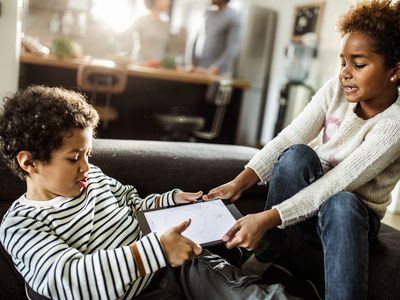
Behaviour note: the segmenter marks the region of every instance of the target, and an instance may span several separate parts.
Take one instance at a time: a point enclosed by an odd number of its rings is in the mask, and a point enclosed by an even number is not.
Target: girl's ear
[[[390,79],[393,82],[398,82],[400,79],[400,62],[398,62],[394,68],[391,76]]]
[[[35,172],[36,170],[36,166],[34,160],[31,159],[31,155],[29,151],[20,151],[17,155],[17,160],[19,164],[20,167],[29,174],[31,174]]]

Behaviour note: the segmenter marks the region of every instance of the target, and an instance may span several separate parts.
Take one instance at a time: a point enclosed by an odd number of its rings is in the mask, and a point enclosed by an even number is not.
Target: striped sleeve
[[[130,246],[135,263],[140,276],[147,274],[153,273],[161,268],[166,266],[166,261],[163,252],[161,244],[157,236],[153,232],[143,238],[138,242],[133,244]]]
[[[91,173],[99,173],[99,176],[104,176],[103,181],[108,181],[110,191],[117,200],[120,206],[126,205],[132,206],[137,210],[144,210],[154,208],[162,207],[171,206],[175,205],[174,198],[174,194],[181,190],[176,189],[160,194],[155,193],[149,195],[144,198],[140,197],[136,188],[131,185],[124,185],[117,180],[110,177],[102,173],[100,169],[92,165]]]
[[[83,254],[76,249],[70,247],[62,240],[58,238],[52,229],[44,223],[34,219],[13,215],[11,212],[1,225],[0,230],[1,242],[12,258],[16,267],[30,286],[37,292],[52,299],[115,299],[124,296],[138,281],[143,279],[144,274],[151,274],[166,265],[160,242],[154,234],[147,235],[134,244],[137,251],[133,253],[130,245],[108,250],[98,250],[90,254]]]

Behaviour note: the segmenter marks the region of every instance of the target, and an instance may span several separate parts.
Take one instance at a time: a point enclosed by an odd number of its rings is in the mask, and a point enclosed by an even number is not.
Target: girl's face
[[[88,159],[92,146],[92,137],[93,131],[90,127],[85,129],[73,129],[64,135],[62,147],[52,152],[49,162],[34,161],[34,171],[27,178],[28,188],[26,197],[31,200],[50,200],[58,196],[71,197],[78,196],[87,185],[87,173],[89,169]]]
[[[397,86],[389,80],[394,73],[394,68],[387,68],[384,63],[384,57],[372,51],[371,47],[373,40],[367,35],[358,32],[346,33],[343,38],[340,51],[341,63],[341,69],[339,78],[343,87],[344,93],[348,102],[361,103],[367,109],[369,114],[381,111],[391,105],[396,98],[397,92]]]

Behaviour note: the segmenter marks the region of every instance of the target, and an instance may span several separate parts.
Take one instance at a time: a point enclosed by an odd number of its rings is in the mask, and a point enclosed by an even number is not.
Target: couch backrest
[[[187,191],[195,191],[202,190],[206,192],[211,188],[232,179],[240,172],[251,157],[256,153],[258,149],[241,146],[192,143],[122,140],[95,139],[94,145],[92,163],[100,167],[104,173],[119,180],[125,184],[132,184],[137,188],[141,197],[156,192],[163,192],[178,187]],[[0,217],[4,214],[13,201],[26,191],[25,183],[15,176],[0,161]]]

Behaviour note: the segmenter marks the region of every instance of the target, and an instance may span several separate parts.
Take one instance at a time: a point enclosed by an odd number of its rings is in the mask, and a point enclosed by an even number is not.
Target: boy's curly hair
[[[0,153],[6,164],[12,171],[16,175],[22,179],[27,175],[25,171],[20,168],[17,159],[17,155],[21,150],[29,151],[31,155],[31,159],[46,162],[50,160],[52,152],[62,146],[63,142],[63,134],[69,130],[76,128],[96,128],[99,120],[99,117],[96,111],[86,100],[84,96],[76,92],[60,88],[53,88],[42,86],[30,86],[24,90],[16,92],[14,96],[4,98],[4,104],[2,112],[0,114]]]
[[[400,1],[380,0],[371,0],[369,1],[362,1],[353,7],[343,16],[339,19],[338,26],[339,31],[343,35],[350,32],[360,32],[368,36],[373,39],[374,43],[372,46],[372,50],[378,54],[383,55],[386,67],[391,68],[395,67],[400,61]]]

